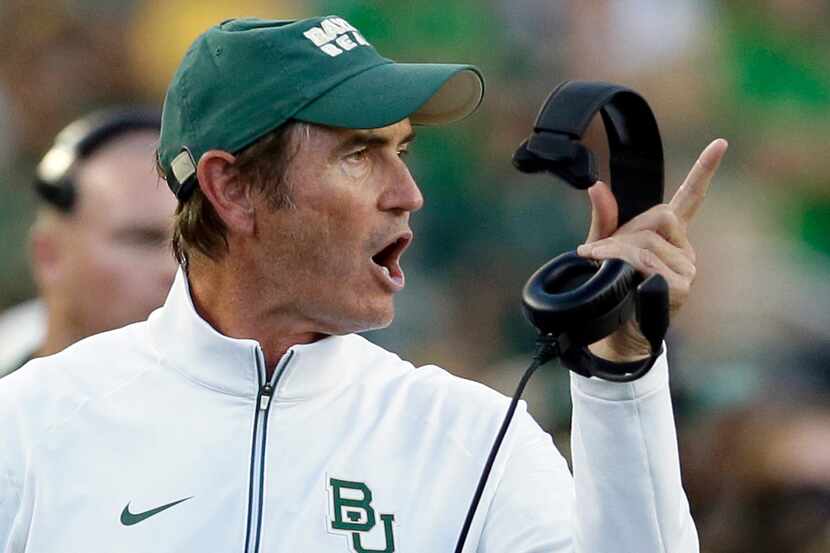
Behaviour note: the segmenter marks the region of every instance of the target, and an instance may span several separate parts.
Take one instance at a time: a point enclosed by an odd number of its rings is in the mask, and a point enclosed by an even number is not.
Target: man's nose
[[[419,187],[412,176],[407,166],[403,161],[399,160],[393,173],[386,189],[381,196],[379,200],[379,208],[382,210],[397,210],[405,212],[413,212],[419,210],[423,205],[424,199]]]

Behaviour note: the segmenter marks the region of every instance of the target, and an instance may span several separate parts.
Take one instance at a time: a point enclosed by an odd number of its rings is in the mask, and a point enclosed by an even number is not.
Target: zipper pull
[[[261,388],[260,403],[260,410],[266,410],[269,406],[273,391],[273,387],[267,383]]]

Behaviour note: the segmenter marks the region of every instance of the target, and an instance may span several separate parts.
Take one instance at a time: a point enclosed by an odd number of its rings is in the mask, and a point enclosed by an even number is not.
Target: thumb
[[[609,186],[605,183],[601,181],[597,181],[593,186],[588,189],[588,194],[591,202],[592,210],[591,224],[586,243],[590,243],[607,237],[614,233],[617,229],[618,223],[618,204]]]

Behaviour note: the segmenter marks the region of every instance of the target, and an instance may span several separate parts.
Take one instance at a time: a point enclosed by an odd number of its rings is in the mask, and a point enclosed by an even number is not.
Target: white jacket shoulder
[[[146,330],[145,323],[137,323],[126,327],[92,336],[75,343],[57,354],[32,360],[18,370],[0,380],[0,404],[16,404],[18,418],[28,430],[36,435],[59,424],[85,403],[107,394],[128,382],[143,372],[157,369],[158,364],[144,337]]]
[[[381,397],[386,408],[393,412],[400,412],[402,417],[421,425],[436,425],[445,428],[445,433],[452,436],[467,452],[478,451],[483,443],[489,444],[509,405],[510,398],[480,383],[458,377],[437,365],[428,365],[417,367],[380,347],[369,344],[366,351],[368,355],[362,369],[365,373],[362,378],[356,379],[357,385],[364,388],[368,396]],[[521,401],[520,412],[527,410],[525,404]]]

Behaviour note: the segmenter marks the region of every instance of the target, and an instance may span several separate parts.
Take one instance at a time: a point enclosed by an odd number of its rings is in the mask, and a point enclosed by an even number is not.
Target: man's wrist
[[[597,357],[613,363],[628,363],[643,360],[651,356],[651,347],[648,341],[642,335],[636,322],[631,320],[611,335],[588,346],[590,353]]]
[[[601,341],[588,346],[590,353],[603,360],[615,363],[626,363],[638,361],[648,358],[651,355],[649,347],[645,351],[635,350],[622,351],[618,348],[610,345],[603,341]]]

